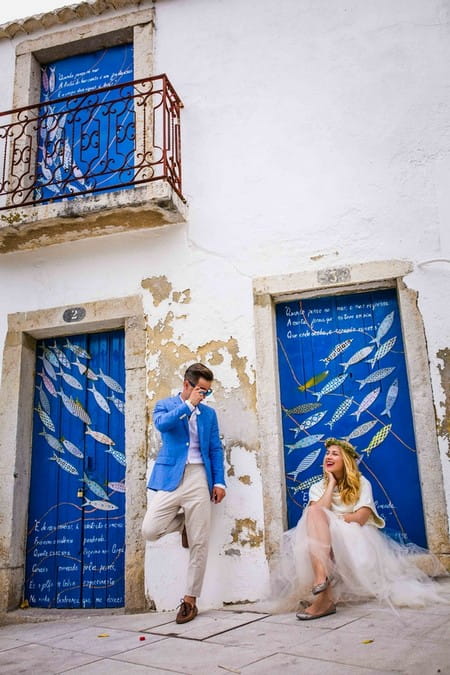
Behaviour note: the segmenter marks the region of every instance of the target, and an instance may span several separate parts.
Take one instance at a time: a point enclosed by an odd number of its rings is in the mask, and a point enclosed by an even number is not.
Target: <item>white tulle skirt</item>
[[[426,554],[431,576],[446,574],[444,569],[435,556],[418,547],[402,545],[392,540],[371,524],[348,523],[328,509],[322,509],[329,522],[331,550],[316,537],[312,522],[308,522],[310,510],[308,506],[297,526],[284,534],[282,547],[273,567],[270,610],[283,612],[296,611],[300,601],[312,600],[311,589],[314,581],[311,554],[323,561],[328,576],[333,577],[333,601],[360,601],[374,598],[393,606],[421,607],[425,605],[443,601],[439,594],[439,587],[431,578],[417,567],[418,556]]]

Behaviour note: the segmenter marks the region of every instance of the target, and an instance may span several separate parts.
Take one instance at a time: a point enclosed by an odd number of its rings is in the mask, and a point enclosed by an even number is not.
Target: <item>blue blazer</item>
[[[161,434],[162,440],[162,446],[156,458],[154,467],[148,482],[148,488],[155,490],[173,491],[181,482],[187,458],[189,443],[189,428],[188,421],[191,411],[187,404],[178,395],[160,401],[156,404],[153,414],[154,424]],[[219,436],[217,417],[215,411],[207,405],[199,404],[198,408],[200,412],[197,416],[197,421],[200,449],[204,464],[208,483],[210,491],[216,483],[225,484],[224,476],[223,449]]]

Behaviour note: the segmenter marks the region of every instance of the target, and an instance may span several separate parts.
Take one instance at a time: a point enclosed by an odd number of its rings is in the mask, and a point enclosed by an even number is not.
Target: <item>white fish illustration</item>
[[[68,385],[78,390],[82,390],[83,389],[82,385],[75,377],[70,374],[61,370],[59,371],[58,371],[57,375],[61,376]]]
[[[323,438],[324,434],[317,434],[313,435],[307,436],[298,441],[294,444],[286,444],[286,446],[289,450],[288,454],[295,450],[308,447],[314,444],[319,441]]]
[[[39,400],[42,408],[49,416],[51,412],[50,404],[49,400],[42,387],[41,383],[38,388],[36,385],[36,389],[38,389],[39,393]]]
[[[82,459],[84,456],[83,452],[74,444],[70,441],[64,438],[61,439],[63,445],[68,451],[69,452],[76,457]]]
[[[378,387],[377,388],[368,393],[362,401],[359,406],[357,410],[350,414],[356,416],[357,422],[361,414],[371,406],[378,396],[382,388]]]
[[[54,352],[56,356],[58,361],[66,368],[70,368],[71,363],[70,362],[62,350],[59,349],[55,341],[53,346],[51,348]]]
[[[68,411],[72,414],[76,416],[75,409],[75,400],[71,397],[67,395],[60,389],[57,393],[61,398],[64,405]]]
[[[114,393],[110,396],[106,397],[109,401],[110,399],[117,409],[117,410],[123,414],[125,413],[125,402],[120,399],[114,395]],[[315,404],[310,404],[313,405]]]
[[[126,490],[125,481],[117,482],[111,481],[113,482],[108,482],[108,487],[112,490],[116,492],[120,492],[125,493]]]
[[[287,473],[287,475],[292,477],[293,480],[296,480],[299,473],[307,469],[315,462],[321,451],[321,447],[309,453],[306,457],[304,457],[301,461],[295,470]]]
[[[111,411],[108,403],[104,396],[95,388],[94,384],[91,388],[88,388],[88,391],[92,392],[96,401],[100,408],[109,414],[110,414]]]
[[[318,392],[311,392],[314,397],[315,395],[319,401],[323,395],[331,392],[338,388],[345,380],[349,375],[346,373],[338,376],[334,378],[329,382]]]
[[[71,351],[77,356],[83,358],[89,359],[92,357],[91,356],[88,352],[78,345],[74,344],[69,341],[69,339],[66,339],[66,342],[65,347],[67,348]]]
[[[103,433],[98,431],[93,430],[88,427],[85,431],[86,434],[91,436],[99,443],[111,446],[116,444],[115,443],[110,437]]]
[[[370,363],[372,368],[374,367],[375,363],[387,354],[394,346],[398,336],[394,336],[380,346],[377,350],[373,358],[366,361]]]
[[[84,497],[85,501],[82,505],[82,507],[90,506],[95,509],[107,511],[115,510],[119,507],[109,501],[99,500],[90,500],[86,497]]]
[[[376,423],[376,420],[371,420],[355,428],[349,435],[343,438],[348,441],[361,436],[367,433],[371,430]]]
[[[391,367],[387,368],[383,368],[377,371],[371,373],[369,376],[362,380],[356,380],[360,385],[359,389],[362,389],[365,385],[369,383],[373,383],[382,379],[383,379],[392,373],[395,369],[395,367]]]
[[[43,347],[43,354],[48,361],[54,366],[58,368],[59,366],[59,362],[55,355],[48,347],[44,346]]]
[[[37,408],[34,408],[37,412],[40,418],[42,423],[49,429],[53,432],[55,432],[55,426],[49,415],[41,408],[40,404],[38,404]]]
[[[49,393],[56,398],[57,397],[57,393],[52,381],[47,376],[42,370],[41,372],[37,374],[42,378],[44,385]]]
[[[56,450],[57,452],[64,453],[64,449],[60,441],[55,437],[48,433],[44,431],[38,433],[43,436],[52,449]]]
[[[325,410],[326,411],[321,411],[314,414],[306,419],[300,424],[295,428],[290,430],[294,431],[296,437],[300,431],[303,431],[314,426],[319,423],[322,419],[327,413],[329,411]]]
[[[387,334],[391,327],[393,323],[394,317],[394,311],[390,312],[382,321],[377,330],[376,337],[371,340],[371,343],[375,342],[378,348],[380,345],[381,339]]]
[[[78,357],[76,357],[74,362],[69,362],[72,364],[70,365],[75,365],[78,369],[80,374],[84,374],[86,372],[87,368],[87,366],[81,362],[79,361]]]
[[[337,420],[338,421],[347,411],[353,402],[353,397],[349,398],[346,398],[338,407],[334,413],[330,421],[326,422],[325,425],[330,427],[330,431]]]
[[[54,454],[53,457],[50,457],[49,460],[56,461],[57,465],[65,471],[74,475],[78,475],[78,471],[77,470],[73,465]]]
[[[125,454],[120,452],[116,450],[111,447],[110,447],[104,452],[110,453],[113,457],[118,462],[124,466],[126,466],[126,458]]]
[[[86,424],[89,425],[91,424],[91,419],[89,415],[78,400],[76,398],[75,403],[75,412],[74,414]]]
[[[66,409],[73,415],[77,417],[87,424],[91,424],[91,419],[86,411],[77,399],[74,400],[72,397],[68,396],[61,390],[58,393],[60,396]]]
[[[69,142],[66,138],[65,141],[64,146],[63,165],[66,170],[69,170],[70,167],[72,162],[72,152],[71,147]]]
[[[335,346],[331,353],[325,358],[319,360],[323,361],[326,365],[349,347],[353,339],[348,339],[343,342]]]
[[[76,357],[75,361],[71,363],[74,365],[78,368],[80,374],[85,374],[89,380],[95,381],[99,379],[96,373],[93,371],[86,365],[80,362],[78,358]]]
[[[95,494],[105,500],[110,500],[104,488],[99,484],[88,477],[86,473],[83,473],[83,477],[81,481],[85,482],[89,489]]]
[[[43,363],[44,369],[48,375],[51,379],[56,381],[57,377],[54,369],[52,365],[45,356],[41,355],[43,356],[38,356],[38,359],[41,359]]]
[[[103,373],[101,369],[100,370],[98,374],[99,376],[107,386],[108,387],[118,393],[124,393],[123,389],[119,383],[109,376]]]
[[[390,386],[387,393],[386,400],[385,409],[380,413],[383,415],[387,415],[388,417],[392,417],[390,412],[392,408],[395,403],[399,392],[398,379],[395,379]]]
[[[375,346],[366,346],[359,350],[346,362],[340,363],[341,366],[344,367],[344,372],[346,372],[349,366],[353,365],[360,362],[368,356],[373,350]]]
[[[55,67],[49,66],[49,69],[50,73],[48,77],[48,88],[50,93],[53,93],[56,83]]]

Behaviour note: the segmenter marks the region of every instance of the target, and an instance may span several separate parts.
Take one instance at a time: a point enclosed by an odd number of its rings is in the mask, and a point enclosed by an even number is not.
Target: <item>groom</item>
[[[213,372],[200,362],[190,366],[185,372],[182,392],[176,396],[161,400],[156,404],[153,415],[154,424],[161,434],[162,446],[156,458],[154,467],[147,487],[156,491],[150,503],[142,525],[143,537],[152,542],[166,534],[177,531],[181,531],[183,546],[190,548],[186,593],[181,601],[176,623],[185,623],[195,618],[197,614],[196,598],[200,595],[206,566],[211,516],[210,501],[216,504],[221,502],[225,495],[223,450],[219,435],[217,418],[214,410],[202,402],[212,391],[211,386],[213,379]]]

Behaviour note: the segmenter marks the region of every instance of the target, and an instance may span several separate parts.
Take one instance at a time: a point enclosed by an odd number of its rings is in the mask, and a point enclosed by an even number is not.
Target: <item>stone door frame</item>
[[[282,535],[287,526],[283,449],[275,319],[275,303],[282,301],[393,288],[397,290],[411,400],[413,421],[417,447],[417,455],[426,529],[429,549],[446,564],[450,564],[450,546],[447,511],[435,420],[435,415],[423,321],[417,306],[417,293],[406,286],[402,278],[414,269],[409,261],[387,261],[359,264],[279,276],[256,278],[253,283],[256,341],[257,408],[262,472],[266,554],[269,560],[277,552]]]
[[[125,545],[125,610],[130,611],[144,610],[146,606],[144,583],[144,557],[145,549],[140,527],[146,508],[147,432],[145,344],[145,325],[142,301],[138,295],[122,298],[79,304],[86,314],[82,320],[72,323],[64,320],[64,313],[73,308],[61,307],[9,315],[3,358],[2,383],[0,391],[0,476],[2,487],[0,506],[0,612],[17,608],[21,603],[24,584],[27,521],[31,470],[31,453],[36,347],[36,340],[67,335],[123,329],[125,333],[125,451],[127,457],[126,480]]]

